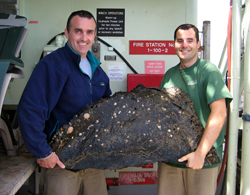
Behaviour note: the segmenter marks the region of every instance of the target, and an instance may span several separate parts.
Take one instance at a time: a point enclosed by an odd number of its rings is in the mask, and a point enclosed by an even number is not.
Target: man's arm
[[[211,112],[207,121],[202,138],[200,142],[196,151],[188,154],[177,161],[182,162],[187,161],[187,162],[186,166],[193,169],[201,169],[203,166],[205,158],[207,154],[211,148],[218,137],[224,124],[224,122],[226,118],[226,104],[225,99],[219,99],[209,104],[209,106],[211,110]]]
[[[48,60],[41,60],[36,66],[32,73],[26,86],[24,90],[17,109],[17,115],[19,127],[22,134],[23,139],[28,151],[32,153],[39,159],[43,158],[52,153],[51,148],[48,144],[47,136],[48,136],[50,132],[44,132],[46,121],[50,118],[51,112],[57,103],[63,88],[66,78],[62,77],[58,72],[54,70],[54,65]]]

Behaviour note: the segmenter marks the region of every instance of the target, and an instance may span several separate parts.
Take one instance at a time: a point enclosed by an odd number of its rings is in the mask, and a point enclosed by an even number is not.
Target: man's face
[[[200,41],[197,43],[195,32],[191,27],[190,29],[186,30],[179,29],[176,34],[175,47],[176,52],[181,61],[181,65],[183,65],[185,66],[180,68],[186,68],[193,65],[196,61],[198,57],[198,49],[200,46]]]
[[[69,45],[71,46],[73,50],[81,55],[81,58],[86,58],[87,53],[90,49],[91,48],[95,38],[96,34],[95,29],[96,31],[96,26],[95,22],[93,18],[90,19],[77,16],[74,16],[71,20],[70,24],[70,28],[69,33],[66,28],[65,31],[65,35],[68,40]]]

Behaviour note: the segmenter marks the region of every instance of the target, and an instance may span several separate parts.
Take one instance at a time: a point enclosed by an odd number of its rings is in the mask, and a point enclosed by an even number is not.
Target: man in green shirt
[[[225,84],[222,75],[216,66],[208,62],[198,58],[198,48],[200,47],[199,32],[195,26],[190,24],[182,24],[175,31],[174,38],[174,42],[176,53],[180,60],[179,64],[169,69],[166,73],[161,83],[161,87],[167,88],[171,86],[175,86],[180,88],[187,93],[193,102],[195,111],[201,122],[204,127],[204,133],[196,151],[188,154],[179,159],[177,163],[158,163],[158,195],[174,194],[179,195],[185,194],[192,195],[214,195],[216,191],[216,183],[219,170],[220,164],[203,167],[205,157],[213,145],[215,147],[221,159],[222,159],[222,146],[224,138],[224,132],[223,127],[226,117],[226,108],[232,100],[232,97]]]

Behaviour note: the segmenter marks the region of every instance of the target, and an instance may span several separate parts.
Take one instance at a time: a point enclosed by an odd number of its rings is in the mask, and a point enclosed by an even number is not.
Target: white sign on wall
[[[124,73],[123,66],[108,66],[108,76],[111,82],[112,81],[123,81],[123,75]]]

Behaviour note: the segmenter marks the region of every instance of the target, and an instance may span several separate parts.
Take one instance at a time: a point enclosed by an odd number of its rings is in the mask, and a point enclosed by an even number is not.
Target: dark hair
[[[179,29],[185,30],[189,30],[191,28],[194,30],[197,42],[199,41],[199,31],[196,26],[195,26],[191,24],[183,24],[179,26],[178,26],[175,31],[174,34],[174,40],[176,40],[176,34]]]
[[[78,11],[72,12],[67,21],[67,26],[66,26],[68,33],[70,29],[70,23],[72,18],[77,15],[77,16],[90,19],[93,18],[95,22],[96,25],[96,21],[93,15],[89,12],[85,10],[80,10]]]

